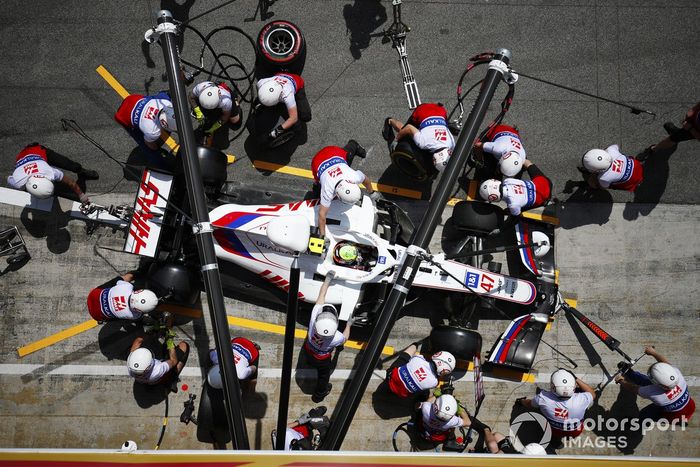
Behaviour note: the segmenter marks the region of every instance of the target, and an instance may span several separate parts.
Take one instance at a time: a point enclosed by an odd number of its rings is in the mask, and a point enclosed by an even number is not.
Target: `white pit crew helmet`
[[[223,387],[222,378],[219,365],[214,365],[209,370],[207,376],[207,381],[210,386],[217,389],[222,389]]]
[[[485,181],[480,185],[479,192],[481,198],[489,202],[497,202],[501,200],[501,182],[495,179],[490,179]]]
[[[570,371],[563,369],[559,369],[552,373],[550,380],[550,389],[558,396],[562,398],[569,398],[574,394],[576,386],[575,377]]]
[[[503,154],[500,159],[498,165],[501,172],[504,176],[509,177],[513,177],[517,175],[521,170],[522,166],[521,162],[519,158],[519,154],[515,151],[508,151]]]
[[[150,350],[142,347],[140,347],[129,354],[127,361],[127,365],[132,374],[141,375],[153,367],[154,357]]]
[[[143,313],[148,313],[154,310],[158,304],[159,300],[155,293],[147,289],[140,289],[132,292],[129,298],[129,306],[131,310]]]
[[[549,238],[546,234],[540,231],[532,231],[532,243],[540,243],[540,246],[534,247],[533,252],[536,258],[540,258],[546,255],[550,251],[551,245]]]
[[[442,395],[436,399],[432,406],[435,417],[442,421],[447,422],[454,416],[455,416],[458,410],[458,404],[456,399],[452,395],[446,394]]]
[[[649,367],[648,375],[654,383],[663,387],[664,389],[669,390],[677,386],[680,379],[680,374],[674,367],[667,363],[661,362],[656,362]]]
[[[589,173],[601,173],[609,169],[612,164],[613,157],[606,151],[599,149],[592,149],[582,156],[582,165]]]
[[[338,322],[337,311],[333,305],[328,304],[323,306],[322,310],[317,317],[314,324],[314,329],[316,334],[322,337],[333,337],[338,328]]]
[[[451,156],[451,152],[448,148],[444,148],[439,151],[435,152],[432,157],[434,166],[437,171],[439,172],[443,172],[449,160],[450,154]]]
[[[438,372],[438,376],[446,376],[450,374],[454,369],[456,364],[456,360],[453,354],[449,352],[445,351],[441,351],[432,355],[431,359],[435,364]]]
[[[358,202],[362,197],[362,193],[359,186],[347,180],[342,180],[336,185],[336,189],[335,191],[337,196],[343,203],[348,204],[354,204]]]
[[[177,127],[175,117],[174,108],[170,105],[166,105],[158,114],[159,123],[163,129],[171,133],[177,131]]]
[[[32,175],[28,180],[25,186],[26,191],[31,195],[39,199],[43,199],[48,198],[52,196],[54,192],[54,185],[52,181],[41,175]]]
[[[220,102],[220,89],[216,86],[209,86],[203,90],[200,94],[198,99],[201,107],[209,110],[214,109],[218,107]]]
[[[258,90],[258,98],[261,104],[265,106],[270,107],[278,104],[282,100],[282,96],[283,88],[281,84],[273,80],[270,80],[262,85]]]
[[[538,455],[538,456],[547,455],[546,449],[541,445],[537,443],[530,443],[525,446],[521,452],[521,454],[525,455],[529,455],[533,456]]]

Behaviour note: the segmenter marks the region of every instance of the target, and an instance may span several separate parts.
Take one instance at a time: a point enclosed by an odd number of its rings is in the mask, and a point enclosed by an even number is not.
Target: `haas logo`
[[[150,120],[155,120],[157,116],[159,110],[155,107],[148,107],[145,113],[144,114],[144,118]]]
[[[25,174],[29,175],[33,174],[38,173],[38,165],[34,162],[23,165],[25,166],[23,168]]]
[[[514,185],[513,188],[514,193],[518,195],[523,195],[525,192],[524,187],[520,185]]]
[[[678,396],[682,391],[679,384],[672,389],[666,393],[666,397],[670,400],[674,399],[677,395]]]
[[[444,142],[445,141],[447,141],[447,130],[441,129],[436,129],[434,132],[434,136],[436,140]]]
[[[612,165],[612,171],[617,173],[621,173],[622,171],[622,161],[620,160],[615,160]]]
[[[112,301],[112,304],[115,311],[118,312],[123,310],[127,308],[126,302],[126,298],[123,296],[115,296]]]
[[[554,416],[558,418],[564,419],[568,419],[569,414],[568,410],[565,408],[558,408],[558,407],[554,409]]]
[[[427,378],[427,373],[425,369],[426,368],[420,367],[414,373],[415,376],[418,382],[421,382]]]

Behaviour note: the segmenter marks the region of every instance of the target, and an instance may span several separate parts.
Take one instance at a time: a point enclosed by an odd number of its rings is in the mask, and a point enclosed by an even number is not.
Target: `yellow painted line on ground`
[[[69,328],[52,335],[39,340],[17,349],[17,353],[20,358],[69,338],[98,326],[97,321],[91,319],[91,320]]]
[[[157,306],[157,310],[165,312],[165,311],[179,315],[185,316],[193,318],[201,318],[203,313],[201,308],[191,307],[173,304],[162,303]]]
[[[227,316],[229,325],[272,333],[280,335],[285,335],[285,327],[280,325],[273,324],[239,317]],[[364,349],[366,342],[348,340],[344,345],[349,348],[358,349]],[[307,331],[302,329],[295,329],[295,338],[301,339],[305,339],[307,335]],[[394,348],[390,346],[385,346],[382,351],[382,354],[390,355],[394,355]]]
[[[577,300],[576,299],[572,299],[568,298],[564,301],[572,307],[576,308],[577,304]]]
[[[476,200],[477,199],[478,183],[476,180],[471,180],[469,184],[467,195],[467,200],[472,201]]]
[[[130,94],[114,77],[104,66],[101,65],[96,68],[97,73],[120,95],[122,99],[126,98]]]
[[[260,170],[283,173],[309,179],[313,179],[314,178],[311,170],[305,169],[263,161],[254,160],[253,163],[254,167]],[[373,188],[378,191],[385,193],[416,199],[421,199],[423,194],[419,191],[389,185],[373,183]]]
[[[558,226],[560,222],[558,218],[551,216],[528,211],[521,212],[521,217],[527,218],[547,223]]]

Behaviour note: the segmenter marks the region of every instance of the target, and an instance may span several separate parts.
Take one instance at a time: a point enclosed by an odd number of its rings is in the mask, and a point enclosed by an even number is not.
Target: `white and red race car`
[[[324,277],[331,269],[337,274],[326,296],[326,301],[340,306],[339,318],[344,321],[351,317],[367,286],[371,284],[392,283],[406,250],[405,246],[391,242],[393,226],[381,221],[391,216],[380,215],[380,210],[366,195],[360,204],[350,206],[337,201],[332,203],[328,216],[326,240],[309,237],[309,232],[316,224],[318,200],[313,199],[282,204],[264,205],[224,204],[209,212],[214,229],[216,255],[221,260],[228,261],[253,272],[283,290],[288,290],[290,271],[293,255],[291,249],[271,240],[279,230],[291,229],[293,239],[310,238],[312,248],[301,252],[299,259],[301,272],[299,298],[307,302],[315,302]],[[425,262],[417,273],[412,286],[476,294],[525,305],[530,304],[535,299],[536,289],[532,282],[476,268],[454,261],[447,260],[442,252],[431,258],[443,268]],[[348,244],[359,252],[360,259],[349,264],[339,256],[338,250]],[[392,203],[381,201],[379,207],[391,210],[401,209]]]

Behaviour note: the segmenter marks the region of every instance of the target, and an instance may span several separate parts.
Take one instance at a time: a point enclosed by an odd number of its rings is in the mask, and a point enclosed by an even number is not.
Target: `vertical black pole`
[[[281,380],[280,385],[280,396],[278,412],[277,433],[275,449],[280,451],[285,449],[285,442],[291,381],[292,363],[294,348],[294,343],[296,319],[298,306],[298,293],[300,276],[299,261],[299,253],[295,253],[292,265],[290,271],[290,279],[284,342]]]
[[[217,261],[213,241],[213,231],[209,221],[209,217],[189,110],[189,105],[179,63],[179,58],[176,43],[177,30],[170,12],[165,10],[158,11],[156,32],[163,50],[171,97],[173,101],[180,142],[180,149],[177,156],[182,159],[192,217],[195,223],[193,227],[199,254],[201,269],[209,306],[216,346],[222,371],[223,389],[226,405],[226,414],[232,437],[234,449],[249,449],[249,442],[242,408],[240,386],[234,364],[234,358],[230,342],[231,338],[228,326]]]
[[[510,51],[501,48],[493,58],[476,102],[457,140],[455,149],[432,197],[428,211],[414,234],[385,305],[382,310],[353,377],[345,389],[336,409],[332,423],[322,445],[322,449],[331,450],[339,450],[381,354],[397,315],[405,303],[405,299],[421,262],[421,251],[427,247],[448,200],[455,182],[474,142],[491,100],[502,78],[510,58]]]

